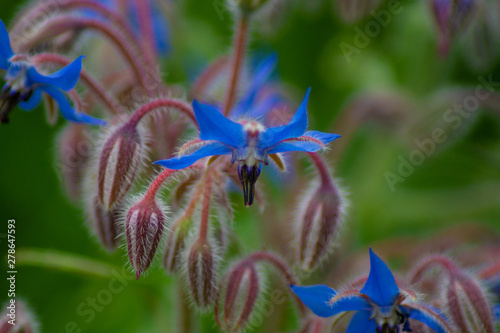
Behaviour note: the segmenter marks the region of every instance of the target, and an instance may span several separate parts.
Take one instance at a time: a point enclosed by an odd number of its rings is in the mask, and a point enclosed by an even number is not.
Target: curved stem
[[[226,116],[229,114],[235,102],[241,70],[244,60],[248,37],[249,27],[249,19],[247,15],[241,15],[238,22],[234,43],[234,49],[231,61],[232,61],[231,67],[230,80],[226,90],[226,94],[223,109]]]
[[[139,29],[141,34],[142,40],[142,49],[144,52],[145,58],[147,62],[150,66],[154,65],[157,61],[157,54],[153,24],[150,14],[152,11],[150,0],[135,0],[135,5],[137,10],[137,14],[139,23]]]
[[[416,283],[422,279],[427,270],[439,266],[443,268],[450,276],[454,274],[459,268],[448,258],[442,255],[430,255],[417,265],[413,270],[408,276],[408,281],[412,284]]]
[[[210,64],[198,77],[192,86],[190,94],[193,98],[201,97],[204,93],[207,88],[210,84],[221,72],[227,65],[228,61],[229,60],[227,56],[222,56],[217,59]]]
[[[165,107],[174,108],[184,114],[198,127],[198,124],[191,106],[183,102],[174,99],[166,98],[158,98],[142,106],[136,111],[133,113],[128,122],[130,126],[136,126],[139,121],[147,114],[155,109]]]
[[[322,157],[317,153],[306,153],[313,162],[317,170],[322,182],[322,186],[330,187],[333,185],[331,185],[333,181],[331,175],[330,175],[328,167]]]
[[[85,9],[94,11],[100,14],[117,27],[121,32],[125,34],[127,39],[133,40],[137,47],[140,47],[140,43],[130,24],[119,14],[115,11],[111,10],[107,7],[96,1],[88,0],[72,0],[70,1],[56,2],[50,1],[41,2],[29,11],[28,8],[28,13],[22,16],[23,17],[13,24],[11,32],[15,34],[19,34],[21,29],[25,26],[23,23],[30,24],[37,21],[36,19],[39,15],[45,17],[51,13],[60,10]]]
[[[259,251],[249,256],[247,260],[256,262],[261,261],[267,262],[277,269],[283,276],[285,280],[288,285],[294,285],[298,284],[298,281],[286,263],[279,257],[271,253],[263,251]],[[295,295],[292,296],[296,302],[302,315],[306,314],[307,310],[305,306],[299,298]]]
[[[111,40],[123,55],[130,67],[137,81],[146,86],[146,79],[143,74],[145,71],[145,66],[142,62],[142,60],[135,50],[117,29],[103,21],[75,16],[59,16],[52,19],[43,26],[31,40],[19,46],[22,49],[29,49],[38,42],[46,38],[50,38],[72,29],[88,29],[95,30],[103,34]]]
[[[107,93],[106,89],[86,71],[82,69],[80,75],[82,81],[89,89],[103,104],[112,114],[117,114],[121,113],[118,107],[118,102],[114,98],[114,97]],[[33,55],[32,59],[35,63],[42,64],[50,63],[51,64],[57,64],[62,66],[66,66],[72,62],[65,57],[55,54],[45,53]]]
[[[144,200],[153,201],[155,197],[157,192],[163,183],[171,176],[179,170],[171,169],[165,169],[157,176],[149,187],[144,197]],[[182,170],[185,170],[197,168],[201,168],[201,164],[194,164]]]

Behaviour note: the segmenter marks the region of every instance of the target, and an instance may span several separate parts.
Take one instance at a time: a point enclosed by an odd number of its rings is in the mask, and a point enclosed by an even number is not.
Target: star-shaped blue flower
[[[401,291],[397,285],[394,277],[387,265],[370,249],[370,271],[369,276],[363,288],[359,291],[352,290],[339,293],[325,285],[319,285],[303,287],[291,285],[291,288],[307,307],[320,317],[330,317],[346,311],[355,311],[347,329],[346,333],[372,333],[385,332],[390,333],[411,332],[409,318],[420,321],[438,333],[452,333],[446,321],[438,311],[417,301],[411,293]]]
[[[274,160],[277,153],[296,151],[315,152],[326,147],[327,144],[340,137],[339,135],[313,131],[306,131],[308,125],[307,106],[310,90],[308,90],[297,112],[287,125],[266,128],[255,116],[267,111],[273,103],[273,99],[267,99],[261,103],[255,103],[255,90],[259,85],[270,73],[270,64],[264,63],[259,71],[248,93],[232,111],[233,117],[244,116],[236,121],[227,118],[215,107],[194,100],[193,105],[195,116],[199,126],[200,134],[199,138],[185,144],[179,153],[179,157],[154,162],[171,169],[182,169],[191,165],[200,159],[208,156],[225,155],[232,155],[232,162],[238,161],[238,173],[243,187],[245,204],[249,206],[253,203],[255,183],[260,173],[262,164],[267,165],[270,157]],[[255,104],[259,105],[254,109],[245,109]]]
[[[0,19],[0,69],[5,70],[5,77],[6,83],[1,92],[0,97],[0,122],[4,123],[8,122],[8,113],[17,105],[25,111],[29,111],[35,108],[41,101],[42,93],[46,93],[56,101],[63,117],[70,121],[78,123],[85,123],[93,125],[106,125],[105,121],[90,116],[84,113],[80,113],[73,109],[62,91],[68,91],[74,88],[79,78],[82,65],[82,56],[78,58],[72,63],[58,71],[50,75],[44,75],[40,74],[24,55],[15,55],[12,50],[9,36],[4,24]]]

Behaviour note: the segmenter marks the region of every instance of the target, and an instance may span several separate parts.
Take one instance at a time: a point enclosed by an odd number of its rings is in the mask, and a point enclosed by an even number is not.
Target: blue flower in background
[[[451,333],[450,327],[438,312],[430,307],[418,302],[408,293],[402,292],[397,285],[395,279],[387,265],[370,249],[370,273],[364,286],[359,292],[352,290],[339,293],[325,285],[319,285],[303,287],[291,285],[291,288],[307,307],[320,317],[330,317],[346,311],[355,311],[347,329],[347,333],[377,333],[381,332],[388,333],[411,332],[409,318],[420,321],[438,333]]]
[[[106,125],[105,121],[95,118],[83,113],[78,112],[72,108],[66,97],[62,91],[69,91],[75,86],[79,78],[82,64],[81,64],[83,56],[79,57],[72,63],[58,71],[50,75],[43,75],[38,72],[33,65],[28,62],[28,58],[23,55],[15,55],[12,50],[10,43],[10,39],[4,23],[0,19],[0,69],[5,70],[5,77],[6,83],[1,92],[0,97],[0,122],[5,123],[9,121],[8,116],[9,112],[17,105],[22,109],[26,111],[30,111],[39,105],[43,92],[48,94],[57,102],[60,111],[64,118],[70,121],[78,123],[85,123],[93,125]]]
[[[274,97],[267,99],[259,103],[255,103],[256,91],[266,79],[274,66],[275,59],[270,58],[261,65],[250,87],[249,91],[233,109],[230,116],[237,121],[226,118],[216,107],[193,101],[193,107],[200,131],[200,138],[192,141],[182,147],[178,157],[154,162],[171,169],[182,169],[191,165],[200,159],[208,156],[227,155],[232,155],[232,163],[238,160],[238,175],[243,186],[245,206],[253,204],[255,183],[260,175],[262,164],[268,165],[270,156],[275,162],[278,158],[277,153],[296,151],[315,152],[326,147],[327,144],[340,137],[336,134],[331,134],[315,131],[306,131],[308,125],[307,106],[310,90],[308,90],[297,112],[287,125],[266,128],[257,118],[270,110]]]

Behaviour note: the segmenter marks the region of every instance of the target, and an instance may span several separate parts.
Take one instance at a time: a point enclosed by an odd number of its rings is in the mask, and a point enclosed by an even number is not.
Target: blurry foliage
[[[331,1],[323,1],[307,8],[287,9],[281,26],[271,33],[254,31],[251,46],[252,52],[278,51],[279,59],[279,74],[284,82],[302,92],[311,85],[310,114],[311,127],[324,131],[335,128],[340,135],[344,131],[333,123],[349,102],[365,93],[389,92],[409,99],[416,106],[411,112],[423,112],[427,101],[437,92],[447,87],[477,87],[477,75],[491,75],[500,82],[500,67],[497,57],[489,68],[479,71],[471,64],[463,42],[454,44],[447,59],[439,58],[437,51],[437,36],[430,10],[424,1],[403,1],[401,13],[393,16],[390,24],[348,63],[338,47],[341,42],[353,43],[354,27],[364,28],[370,17],[355,23],[343,23]],[[440,147],[402,183],[398,183],[394,192],[390,190],[384,175],[387,171],[396,172],[400,155],[407,158],[417,137],[408,137],[393,127],[369,121],[356,129],[341,159],[335,162],[337,175],[348,188],[352,205],[342,246],[363,249],[378,241],[398,235],[419,235],[426,237],[450,224],[472,221],[500,227],[500,172],[499,115],[497,111],[469,118],[470,124],[455,140]],[[17,247],[56,249],[82,255],[111,264],[124,263],[124,250],[109,257],[89,236],[83,220],[83,213],[66,199],[54,168],[54,141],[63,124],[60,120],[54,129],[45,125],[45,113],[38,109],[29,114],[15,109],[8,126],[0,126],[0,209],[2,222],[13,218],[17,221]],[[73,321],[85,332],[159,332],[158,327],[173,327],[179,315],[175,303],[179,295],[172,278],[156,268],[139,281],[130,281],[124,292],[113,295],[112,305],[106,306],[89,324],[77,312],[78,305],[108,287],[109,280],[39,267],[18,266],[17,290],[38,312],[44,332],[80,332],[68,330],[67,323]],[[229,14],[224,14],[221,20],[211,1],[190,0],[177,2],[179,14],[172,21],[173,53],[164,63],[165,79],[187,86],[191,71],[202,68],[198,63],[211,61],[224,52],[229,52],[233,23]],[[247,248],[255,248],[262,242],[252,236],[265,227],[260,225],[257,211],[248,210],[238,215],[235,231],[242,237],[248,236]],[[7,23],[18,8],[16,1],[0,0],[3,20]],[[216,332],[212,318],[207,316],[198,332]],[[6,281],[1,280],[0,290],[7,290]],[[426,136],[434,127],[430,122],[426,127]],[[278,189],[270,189],[271,195],[281,195]],[[0,238],[2,251],[6,249],[4,238]],[[452,105],[434,111],[439,114]],[[289,307],[281,310],[293,316]],[[411,114],[417,120],[419,114]]]

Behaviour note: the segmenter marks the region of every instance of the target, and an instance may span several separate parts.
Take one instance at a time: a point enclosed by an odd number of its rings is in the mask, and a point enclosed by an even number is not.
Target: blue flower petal
[[[261,118],[265,116],[275,107],[279,105],[283,101],[283,97],[278,94],[272,94],[267,96],[249,109],[244,112],[248,118],[257,119]],[[272,126],[272,121],[271,124]]]
[[[103,120],[90,116],[84,113],[78,112],[72,108],[65,95],[61,91],[56,88],[52,86],[48,85],[49,86],[40,86],[39,90],[40,89],[44,91],[52,97],[58,104],[59,109],[63,117],[68,120],[77,123],[83,123],[91,125],[106,125],[107,123]]]
[[[325,133],[316,131],[308,131],[302,136],[295,139],[291,139],[279,143],[267,151],[267,154],[271,154],[275,153],[295,151],[315,152],[323,148],[327,144],[336,139],[340,137],[340,135],[334,134]],[[309,139],[307,138],[312,138],[317,140],[321,142],[322,144]]]
[[[51,85],[56,87],[62,90],[67,91],[71,90],[75,86],[79,79],[82,66],[82,59],[86,56],[81,56],[70,64],[66,66],[58,71],[52,74],[46,76],[39,73],[37,71],[34,67],[29,68],[27,74],[28,79],[32,84],[36,83],[41,84]]]
[[[227,118],[216,109],[210,105],[202,104],[194,100],[193,103],[193,107],[200,131],[200,138],[203,140],[208,140],[219,141],[235,148],[245,146],[245,140],[243,128],[241,124],[234,122]]]
[[[409,317],[415,320],[419,321],[423,323],[432,329],[437,333],[451,333],[451,329],[445,319],[440,315],[439,311],[431,308],[422,304],[406,305],[403,306],[409,309]]]
[[[358,311],[352,318],[347,328],[346,333],[369,333],[367,332],[374,333],[376,330],[376,324],[374,320],[370,318],[372,313],[368,311]]]
[[[276,65],[277,61],[277,54],[273,53],[262,61],[258,66],[255,71],[255,75],[249,87],[247,92],[236,106],[231,115],[236,118],[240,117],[246,114],[251,110],[252,110],[255,102],[255,98],[258,92],[266,82],[269,78],[273,71]]]
[[[335,140],[341,137],[342,136],[338,134],[328,133],[317,131],[309,131],[304,134],[304,136],[309,136],[316,139],[321,141],[324,145],[326,145]]]
[[[370,297],[371,300],[380,306],[388,306],[393,305],[399,293],[399,289],[392,273],[388,267],[370,248],[370,271],[368,279],[360,292]]]
[[[23,101],[19,103],[19,107],[23,110],[28,111],[30,111],[37,107],[40,104],[42,95],[42,90],[38,89],[34,89],[32,97],[27,101]]]
[[[307,107],[310,91],[311,89],[309,88],[306,93],[304,98],[299,108],[291,120],[287,125],[265,129],[267,130],[261,134],[261,138],[259,144],[259,148],[267,148],[273,146],[279,142],[288,139],[302,136],[305,132],[307,128],[308,123],[307,114]]]
[[[14,54],[11,47],[10,42],[10,38],[7,30],[2,20],[0,20],[0,68],[4,70],[5,70],[9,67],[9,63],[8,59],[12,57]]]
[[[294,292],[301,300],[312,312],[321,317],[329,317],[345,311],[358,311],[371,309],[371,307],[367,302],[360,294],[354,293],[337,294],[335,290],[323,285],[305,286],[307,287],[295,286],[290,286]]]
[[[185,168],[191,165],[200,159],[208,156],[219,155],[223,155],[232,153],[232,149],[226,145],[219,142],[209,142],[204,146],[190,154],[169,159],[161,160],[154,162],[154,164],[158,164],[170,169],[174,169],[176,170]]]
[[[499,304],[495,306],[493,310],[494,314],[495,321],[499,323],[500,323],[500,304]]]

